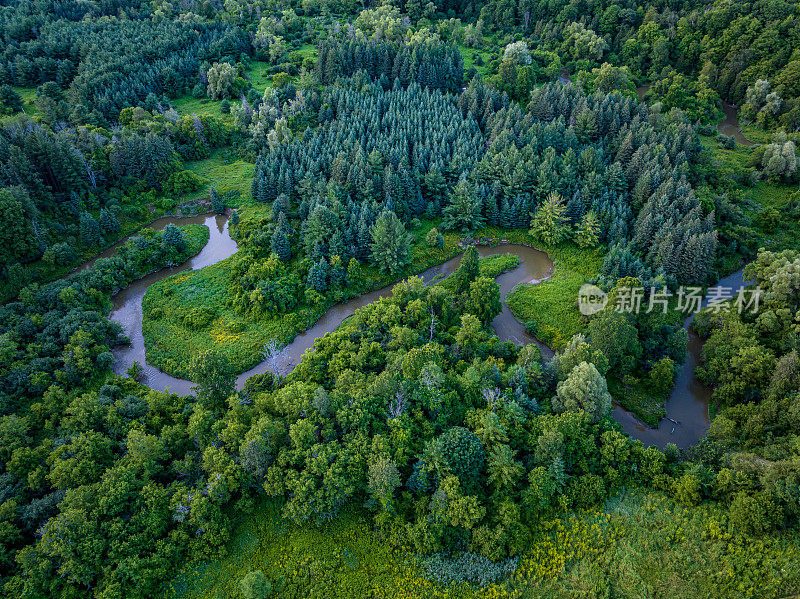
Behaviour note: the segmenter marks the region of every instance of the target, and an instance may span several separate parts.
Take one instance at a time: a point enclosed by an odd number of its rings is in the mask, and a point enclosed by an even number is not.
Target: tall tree
[[[214,350],[204,350],[195,355],[192,359],[190,366],[191,378],[198,385],[193,388],[197,395],[198,403],[211,412],[220,413],[224,410],[227,398],[234,394],[236,378],[235,373],[226,356]]]
[[[410,248],[412,240],[411,234],[407,233],[403,225],[395,213],[391,211],[384,211],[378,218],[371,231],[372,241],[371,247],[373,262],[384,272],[395,273],[410,262]]]
[[[456,186],[450,198],[450,202],[444,210],[444,219],[442,223],[443,228],[451,230],[460,230],[464,232],[475,230],[484,224],[484,218],[481,212],[482,207],[480,199],[476,196],[473,186],[463,177]]]
[[[542,205],[536,212],[534,217],[531,223],[530,234],[550,246],[555,246],[567,237],[568,233],[566,210],[563,198],[555,192],[551,192]]]
[[[34,211],[34,206],[27,192],[21,187],[0,189],[0,242],[0,264],[33,258],[38,251],[39,245],[32,219]]]

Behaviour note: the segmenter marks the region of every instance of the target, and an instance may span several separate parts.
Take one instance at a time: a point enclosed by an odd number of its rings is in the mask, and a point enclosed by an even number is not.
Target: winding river
[[[227,216],[202,216],[188,219],[168,217],[156,220],[152,226],[160,229],[171,223],[177,224],[200,223],[209,227],[210,235],[209,241],[200,253],[181,266],[163,269],[135,282],[115,295],[110,318],[122,326],[131,343],[115,349],[115,372],[123,375],[136,360],[144,367],[144,383],[155,390],[166,390],[180,394],[191,394],[193,383],[164,373],[146,362],[144,339],[142,333],[142,300],[148,287],[155,282],[179,272],[206,267],[230,256],[237,251],[236,242],[229,236]],[[700,358],[701,340],[690,330],[687,356],[666,407],[667,415],[656,428],[648,427],[617,405],[612,414],[627,433],[649,445],[663,447],[670,442],[684,448],[694,444],[707,432],[710,422],[707,404],[712,390],[694,378],[694,370]],[[501,291],[502,311],[492,323],[499,339],[520,344],[537,343],[547,359],[554,352],[527,333],[524,326],[511,313],[505,303],[506,296],[519,284],[534,284],[549,278],[554,264],[544,252],[523,245],[502,244],[494,246],[478,246],[480,257],[510,253],[519,257],[520,265],[496,278]],[[394,285],[390,285],[333,306],[309,329],[301,333],[278,353],[237,377],[237,388],[241,389],[249,377],[269,371],[288,373],[298,364],[304,353],[313,347],[315,340],[334,330],[358,309],[390,294]],[[430,283],[454,272],[462,259],[460,255],[419,274],[425,283]],[[743,283],[741,270],[718,282],[735,290]],[[685,328],[689,327],[692,317],[684,321]]]

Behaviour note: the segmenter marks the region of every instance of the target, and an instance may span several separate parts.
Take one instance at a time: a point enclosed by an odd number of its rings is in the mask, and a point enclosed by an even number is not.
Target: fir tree
[[[599,241],[599,223],[595,214],[589,210],[581,219],[575,233],[575,241],[580,248],[595,247]]]
[[[548,246],[555,246],[567,237],[568,231],[566,213],[566,208],[562,197],[556,193],[551,193],[536,213],[531,223],[530,234],[539,239]]]
[[[450,198],[450,202],[444,210],[444,219],[442,223],[443,228],[451,230],[460,230],[464,232],[475,230],[484,224],[484,219],[481,213],[481,202],[474,192],[473,188],[463,177],[456,186]]]
[[[117,218],[110,211],[103,209],[100,214],[100,225],[103,231],[107,234],[113,235],[119,232],[121,227]]]
[[[83,212],[80,217],[80,234],[82,242],[87,246],[92,247],[99,245],[102,241],[101,231],[100,226],[96,220],[87,212]]]
[[[371,231],[372,241],[371,248],[373,261],[383,272],[396,273],[410,261],[410,249],[412,236],[406,232],[405,228],[393,211],[384,211],[378,218]]]
[[[327,279],[328,275],[328,265],[324,258],[320,258],[319,261],[312,265],[309,271],[307,279],[307,286],[312,289],[320,293],[324,293],[328,287]]]
[[[225,201],[213,186],[211,186],[209,192],[211,207],[212,211],[218,214],[224,214],[226,207]]]

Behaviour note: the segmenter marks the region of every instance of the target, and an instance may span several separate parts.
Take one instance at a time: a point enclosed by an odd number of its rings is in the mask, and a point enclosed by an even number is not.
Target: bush
[[[517,557],[507,559],[496,563],[483,556],[468,552],[463,552],[456,556],[447,556],[441,553],[434,554],[423,561],[425,577],[435,582],[446,585],[463,582],[467,582],[482,587],[486,587],[508,577],[516,570],[518,562]]]
[[[71,264],[78,258],[68,243],[60,243],[54,245],[45,252],[43,259],[46,262],[58,266],[66,266]]]
[[[170,174],[163,184],[163,188],[165,192],[175,195],[181,195],[199,190],[206,182],[195,173],[189,170],[184,170]]]
[[[264,599],[273,593],[271,584],[260,569],[249,573],[240,581],[240,591],[244,599]]]

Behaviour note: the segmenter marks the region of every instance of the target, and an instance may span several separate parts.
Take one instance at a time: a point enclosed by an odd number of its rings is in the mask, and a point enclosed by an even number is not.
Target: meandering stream
[[[154,222],[153,227],[160,229],[169,224],[202,223],[209,227],[210,235],[209,241],[200,253],[179,267],[164,269],[135,282],[112,297],[113,307],[110,318],[120,324],[132,343],[115,349],[115,372],[123,375],[136,360],[144,367],[144,384],[159,391],[166,390],[180,394],[191,394],[193,383],[164,373],[146,362],[144,339],[142,332],[142,299],[148,287],[157,281],[182,271],[210,266],[234,254],[238,249],[228,232],[227,216],[202,216],[189,219],[164,218]],[[707,404],[712,390],[694,378],[694,370],[700,358],[701,341],[690,331],[687,357],[666,407],[667,415],[657,428],[648,427],[619,406],[615,407],[613,415],[627,433],[649,445],[663,447],[670,442],[684,448],[694,444],[707,432],[710,422]],[[502,311],[492,323],[499,339],[520,344],[537,343],[545,357],[550,358],[553,352],[526,332],[524,325],[512,315],[505,302],[507,295],[518,284],[535,284],[551,276],[553,265],[547,254],[533,248],[514,244],[503,244],[495,246],[478,246],[480,257],[502,254],[512,254],[519,257],[520,265],[496,278],[501,291]],[[313,346],[316,339],[334,330],[358,309],[390,294],[394,284],[362,295],[332,307],[308,330],[297,335],[294,340],[275,355],[237,377],[237,388],[241,389],[249,377],[269,371],[288,373]],[[461,260],[460,255],[419,274],[426,284],[455,272]],[[721,280],[719,284],[737,289],[742,283],[742,270]],[[687,329],[692,321],[690,316],[683,324]]]

